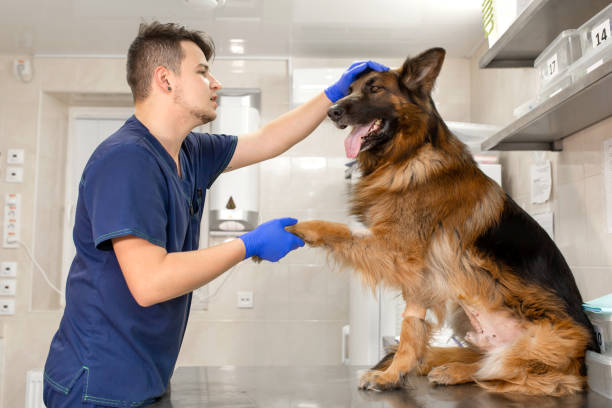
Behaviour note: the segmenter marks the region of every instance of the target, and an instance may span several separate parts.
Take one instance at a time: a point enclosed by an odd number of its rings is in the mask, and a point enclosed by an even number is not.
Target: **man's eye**
[[[199,74],[206,75],[207,72],[205,71],[198,71]]]

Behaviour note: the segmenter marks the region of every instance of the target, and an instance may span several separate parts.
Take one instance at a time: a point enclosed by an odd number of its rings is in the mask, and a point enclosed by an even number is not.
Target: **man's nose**
[[[337,104],[335,104],[329,108],[327,114],[330,119],[334,121],[338,121],[342,116],[345,112],[345,109],[341,106]]]
[[[222,88],[222,85],[212,74],[208,73],[209,77],[210,87],[211,89],[215,89],[217,90]]]

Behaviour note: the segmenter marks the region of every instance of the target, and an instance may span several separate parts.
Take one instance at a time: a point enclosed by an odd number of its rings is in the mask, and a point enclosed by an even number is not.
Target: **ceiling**
[[[480,0],[227,0],[219,7],[189,4],[194,0],[3,0],[0,16],[0,54],[52,55],[125,55],[131,41],[135,36],[140,22],[155,20],[180,23],[192,28],[206,31],[212,35],[217,47],[217,56],[332,57],[396,57],[414,54],[433,46],[443,46],[451,57],[470,57],[483,39],[480,17]],[[212,0],[198,0],[206,3]]]

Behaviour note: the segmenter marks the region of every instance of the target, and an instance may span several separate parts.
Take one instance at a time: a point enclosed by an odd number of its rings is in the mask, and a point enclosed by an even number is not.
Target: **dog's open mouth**
[[[347,158],[354,158],[362,151],[366,150],[374,145],[374,141],[380,137],[384,133],[386,122],[381,119],[377,119],[365,124],[355,125],[353,129],[344,141]]]

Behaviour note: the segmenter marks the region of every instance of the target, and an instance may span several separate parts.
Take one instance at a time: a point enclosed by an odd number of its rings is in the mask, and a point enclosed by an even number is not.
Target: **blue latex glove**
[[[260,225],[254,230],[244,234],[239,237],[243,242],[246,248],[245,259],[256,255],[263,259],[270,261],[275,262],[282,258],[289,252],[299,247],[304,246],[304,241],[297,236],[285,230],[284,227],[296,224],[297,220],[293,218],[281,218],[274,219]]]
[[[327,97],[334,103],[348,94],[348,90],[351,84],[356,78],[360,74],[366,70],[371,69],[380,72],[388,71],[390,68],[373,61],[370,60],[366,61],[357,61],[350,65],[348,69],[344,72],[339,80],[324,91]]]

